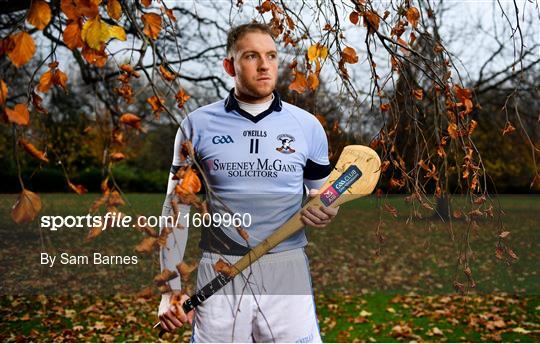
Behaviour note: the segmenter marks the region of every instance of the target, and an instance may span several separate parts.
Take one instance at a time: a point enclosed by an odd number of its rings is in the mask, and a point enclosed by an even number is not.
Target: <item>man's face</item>
[[[270,96],[275,87],[277,82],[278,62],[276,46],[272,38],[267,34],[259,32],[249,32],[236,42],[236,50],[233,56],[233,62],[235,70],[235,86],[239,93],[255,98],[264,98]]]

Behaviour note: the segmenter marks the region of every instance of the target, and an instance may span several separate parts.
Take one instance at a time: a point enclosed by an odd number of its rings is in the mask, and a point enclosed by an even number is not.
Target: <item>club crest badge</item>
[[[286,154],[290,154],[295,152],[295,148],[291,147],[291,143],[295,141],[294,137],[288,134],[279,134],[281,135],[277,136],[277,140],[281,141],[281,147],[276,148],[276,150],[282,153]]]

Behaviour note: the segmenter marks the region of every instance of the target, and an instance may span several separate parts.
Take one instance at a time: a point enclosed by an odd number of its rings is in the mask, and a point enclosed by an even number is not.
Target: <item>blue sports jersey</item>
[[[198,160],[208,179],[209,185],[223,203],[211,197],[208,201],[210,212],[226,213],[227,209],[234,213],[243,214],[250,213],[251,225],[245,228],[249,236],[247,244],[234,227],[221,226],[204,229],[201,238],[200,247],[205,250],[226,254],[243,255],[278,228],[300,209],[304,190],[304,179],[317,180],[327,177],[331,170],[328,159],[328,145],[325,131],[315,116],[291,104],[281,101],[279,94],[274,91],[274,99],[269,109],[254,117],[240,108],[232,90],[227,98],[195,110],[183,120],[177,134],[172,170],[173,174],[181,166],[180,155],[180,145],[187,139],[191,140]],[[269,252],[277,252],[306,246],[307,240],[302,229]]]

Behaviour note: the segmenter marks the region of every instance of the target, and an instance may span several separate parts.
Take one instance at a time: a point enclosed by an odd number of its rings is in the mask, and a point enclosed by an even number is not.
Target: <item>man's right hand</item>
[[[194,314],[194,310],[189,312],[186,314],[183,310],[181,305],[190,297],[185,294],[176,294],[169,292],[162,295],[161,301],[159,306],[158,315],[162,329],[168,332],[172,332],[187,323],[192,324]]]

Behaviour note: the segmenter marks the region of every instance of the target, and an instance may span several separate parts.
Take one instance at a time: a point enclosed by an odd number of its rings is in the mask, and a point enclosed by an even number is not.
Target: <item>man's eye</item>
[[[254,59],[255,57],[255,55],[251,54],[252,55],[247,55],[246,58],[249,59]]]
[[[272,54],[268,56],[270,60],[271,59],[272,60],[277,58],[277,55],[276,54]]]

